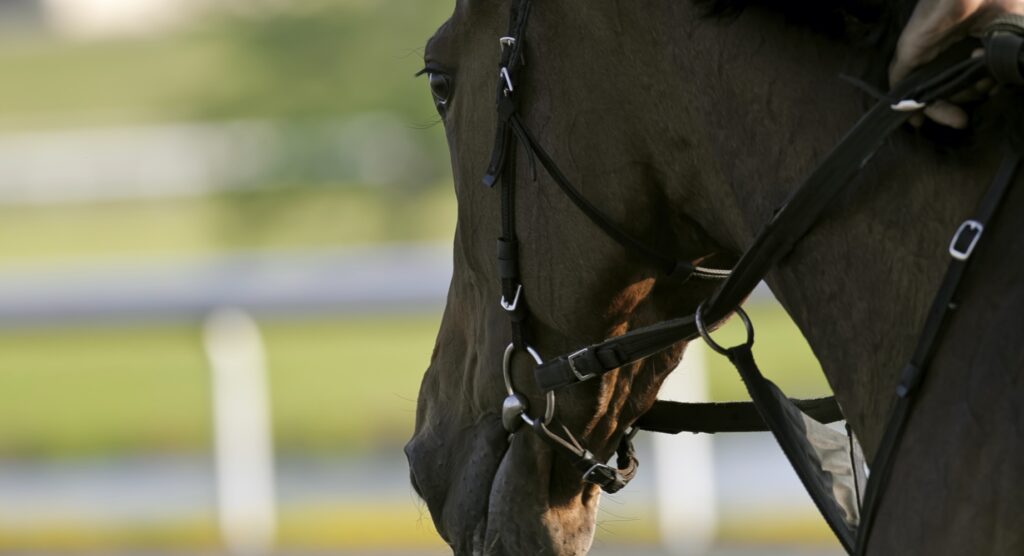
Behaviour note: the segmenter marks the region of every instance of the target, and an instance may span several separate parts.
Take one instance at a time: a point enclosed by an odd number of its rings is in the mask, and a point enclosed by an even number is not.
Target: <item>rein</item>
[[[511,435],[525,423],[580,471],[583,480],[614,494],[634,477],[638,464],[631,440],[638,429],[667,433],[704,432],[771,431],[827,523],[849,554],[863,554],[889,478],[902,434],[946,322],[955,305],[957,288],[986,225],[995,215],[1020,166],[1020,146],[1011,147],[973,217],[962,223],[950,241],[948,269],[931,306],[912,359],[902,370],[896,396],[862,502],[864,464],[855,441],[822,425],[844,419],[834,397],[811,400],[791,400],[761,374],[752,356],[753,326],[740,305],[767,273],[797,245],[892,132],[899,128],[914,112],[988,75],[1007,85],[1024,85],[1024,16],[1002,16],[989,27],[985,40],[985,57],[965,58],[950,64],[943,58],[917,71],[877,102],[854,126],[766,224],[732,270],[709,269],[658,251],[628,234],[580,193],[519,117],[516,78],[525,65],[523,47],[532,0],[512,0],[508,36],[502,37],[497,96],[498,124],[491,158],[483,183],[490,188],[500,183],[502,235],[497,241],[497,259],[502,292],[501,305],[511,320],[512,339],[503,356],[503,377],[508,395],[502,405],[502,423]],[[535,181],[537,161],[582,213],[611,238],[661,271],[662,276],[680,285],[692,278],[725,280],[692,314],[650,325],[546,361],[531,346],[528,303],[519,272],[519,248],[515,226],[516,153],[520,145],[527,154]],[[606,464],[579,443],[568,429],[556,422],[556,390],[597,377],[699,336],[714,350],[729,358],[742,377],[753,402],[707,403],[658,402],[619,438],[615,468]],[[511,378],[511,362],[518,351],[529,355],[535,364],[534,381],[545,394],[544,412],[531,418],[526,398],[518,393]],[[736,312],[747,327],[747,342],[725,349],[712,340],[704,323],[718,323]],[[851,459],[844,470],[823,470],[823,461],[843,449]],[[847,484],[848,495],[836,495]]]

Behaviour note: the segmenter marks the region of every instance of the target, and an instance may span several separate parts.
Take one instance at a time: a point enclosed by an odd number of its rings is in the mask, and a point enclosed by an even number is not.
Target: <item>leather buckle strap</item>
[[[576,365],[576,360],[584,355],[589,350],[585,348],[568,355],[567,360],[569,366],[572,372],[580,382],[585,381],[597,376],[597,372],[582,373]]]
[[[632,441],[639,429],[631,428],[621,438],[616,453],[616,467],[597,461],[589,451],[585,451],[580,459],[576,464],[577,468],[586,467],[582,477],[584,481],[600,486],[604,491],[613,494],[625,487],[635,476],[638,468],[638,463]]]
[[[581,349],[568,355],[549,360],[535,368],[534,374],[537,385],[544,391],[552,391],[600,376],[625,364],[622,357],[613,349],[596,349],[592,346],[587,348]]]
[[[604,463],[596,462],[583,474],[583,481],[591,483],[600,486],[605,492],[612,493],[617,492],[626,486],[627,482],[619,473],[616,469]]]

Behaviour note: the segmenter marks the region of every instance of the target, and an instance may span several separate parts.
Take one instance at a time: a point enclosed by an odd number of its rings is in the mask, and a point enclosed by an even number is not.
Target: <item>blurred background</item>
[[[418,382],[430,355],[450,272],[455,206],[445,142],[424,80],[416,80],[424,41],[451,12],[452,0],[0,0],[0,553],[233,553],[448,554],[410,486],[401,447],[412,431]],[[640,439],[642,478],[604,501],[595,554],[690,552],[709,546],[722,553],[834,553],[837,547],[767,435],[736,435],[718,438]],[[795,396],[826,393],[813,357],[783,312],[763,292],[752,303],[763,367]],[[742,387],[725,361],[696,349],[688,358],[690,380],[673,388],[677,398],[744,399]]]

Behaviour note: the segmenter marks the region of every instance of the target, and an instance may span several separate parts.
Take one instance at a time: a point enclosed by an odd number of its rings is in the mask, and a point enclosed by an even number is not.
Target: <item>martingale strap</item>
[[[1004,159],[996,175],[977,208],[974,217],[963,222],[953,236],[949,246],[950,260],[942,282],[938,289],[919,337],[918,343],[911,359],[901,371],[895,397],[876,456],[871,465],[872,473],[865,495],[864,516],[855,554],[861,555],[866,552],[869,538],[891,474],[896,455],[920,386],[924,380],[946,324],[958,302],[956,298],[959,285],[970,261],[970,257],[1013,182],[1021,163],[1021,153],[1009,153]]]
[[[744,384],[756,407],[822,516],[847,552],[852,552],[855,543],[860,507],[859,485],[864,483],[863,461],[854,457],[852,462],[846,460],[847,448],[844,434],[832,430],[808,416],[787,399],[778,387],[762,375],[755,362],[750,343],[728,349],[725,354],[741,375]],[[832,463],[838,458],[840,465]]]

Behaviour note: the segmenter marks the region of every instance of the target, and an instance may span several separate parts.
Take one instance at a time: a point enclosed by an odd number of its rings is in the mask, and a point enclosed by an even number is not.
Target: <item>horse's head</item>
[[[764,171],[742,159],[722,159],[721,155],[745,150],[736,133],[760,133],[760,118],[792,119],[791,126],[815,128],[807,137],[837,132],[815,119],[828,108],[819,103],[805,101],[803,113],[785,114],[761,99],[760,79],[789,80],[795,87],[777,87],[787,95],[814,85],[827,66],[814,75],[804,70],[826,54],[793,40],[782,44],[787,53],[773,70],[762,68],[767,30],[756,41],[748,40],[751,28],[731,30],[732,40],[713,42],[716,25],[700,18],[690,2],[657,2],[638,10],[627,2],[536,2],[521,49],[525,63],[514,76],[520,117],[587,199],[630,235],[683,261],[714,260],[713,266],[729,267],[752,230],[740,218],[741,211],[770,212],[771,195],[755,201],[737,194],[730,183]],[[450,146],[458,208],[453,277],[433,357],[422,383],[414,435],[406,448],[415,489],[426,501],[439,532],[458,554],[582,554],[592,540],[599,488],[581,480],[580,472],[525,426],[510,435],[502,425],[503,355],[513,336],[494,251],[502,229],[501,191],[482,185],[492,154],[498,115],[496,104],[500,37],[508,34],[509,1],[460,0],[451,19],[427,42],[425,70]],[[529,344],[546,359],[637,327],[691,312],[716,284],[694,278],[683,284],[605,235],[564,196],[547,173],[521,147],[513,161],[516,178],[515,208],[522,301],[529,316]],[[556,420],[601,461],[610,458],[627,429],[654,401],[661,382],[681,356],[683,344],[668,351],[558,392]],[[748,153],[754,160],[775,160],[772,173],[791,178],[815,153],[814,148],[798,153],[775,140],[761,141]],[[546,403],[533,378],[534,358],[519,350],[511,360],[510,379],[529,402],[528,416],[540,418]],[[739,72],[754,72],[754,77],[737,85]],[[747,106],[739,112],[724,105]]]
[[[550,0],[535,3],[527,32],[509,31],[509,6],[526,0],[459,0],[453,16],[427,44],[426,70],[452,155],[458,211],[454,261],[456,262],[440,336],[421,388],[415,433],[407,447],[414,487],[426,500],[438,531],[458,554],[583,554],[590,547],[599,491],[573,464],[608,459],[634,421],[653,404],[659,386],[682,352],[683,345],[558,391],[557,406],[547,402],[532,375],[537,360],[563,354],[627,330],[692,312],[716,284],[696,279],[681,284],[672,268],[652,263],[602,232],[563,193],[542,147],[610,223],[661,253],[692,263],[711,256],[719,267],[729,266],[805,175],[865,107],[860,93],[834,80],[849,64],[889,59],[880,37],[896,36],[913,2],[892,2],[897,15],[874,20],[874,54],[831,39],[819,31],[863,30],[856,13],[878,16],[876,0],[842,0],[836,4],[800,0],[697,0],[720,10],[757,6],[726,27],[698,15],[691,1]],[[928,302],[920,277],[937,275],[946,259],[936,227],[956,221],[971,194],[971,171],[984,161],[938,165],[936,152],[907,140],[880,154],[860,178],[869,185],[847,193],[843,209],[822,220],[767,278],[816,349],[857,434],[877,446],[882,419],[876,401],[892,391],[890,376],[858,372],[906,360],[908,343],[891,331],[914,328]],[[514,390],[527,399],[526,423],[547,423],[561,439],[572,439],[595,454],[573,461],[542,435],[543,427],[516,426]],[[494,148],[501,122],[513,122],[518,143],[531,145],[514,151]],[[504,243],[498,265],[494,240],[518,228],[518,245]],[[494,171],[492,152],[506,152],[502,173]],[[499,83],[498,59],[516,68]],[[933,405],[933,416],[944,418],[948,404]],[[879,157],[899,158],[900,164],[880,164]]]
[[[495,240],[501,235],[500,190],[482,185],[492,151],[497,116],[495,102],[500,37],[508,33],[507,2],[463,1],[426,46],[426,70],[449,142],[459,210],[454,253],[455,266],[443,322],[420,392],[415,435],[406,447],[415,488],[426,501],[439,532],[457,553],[532,554],[576,554],[585,552],[592,539],[599,488],[581,481],[581,474],[524,426],[511,436],[502,426],[501,409],[506,390],[502,375],[502,356],[512,337],[495,259]],[[729,256],[700,225],[669,207],[699,206],[705,201],[669,184],[698,176],[697,155],[687,152],[695,117],[679,83],[686,77],[651,68],[679,68],[672,58],[680,52],[666,43],[678,29],[642,29],[649,21],[634,20],[615,3],[542,2],[535,5],[524,49],[526,66],[518,73],[522,117],[587,198],[630,234],[688,261],[716,253],[724,265]],[[657,269],[604,235],[568,201],[540,168],[534,180],[530,158],[520,149],[516,158],[516,208],[523,300],[529,311],[529,342],[543,358],[559,355],[626,330],[691,310],[713,284],[694,279],[684,287],[667,283]],[[681,354],[682,347],[559,392],[555,415],[600,460],[609,458],[628,426],[652,404],[661,381]],[[520,351],[512,358],[511,379],[529,401],[529,415],[540,415],[545,399],[533,382],[533,358]]]

